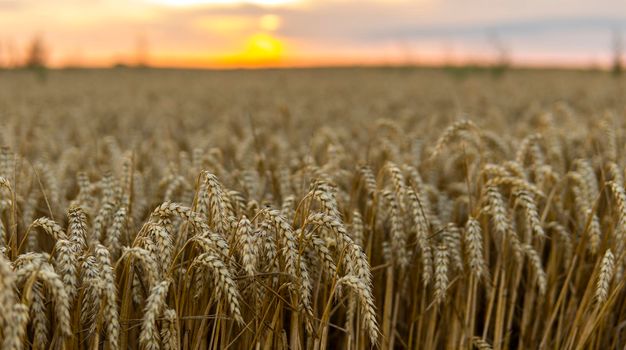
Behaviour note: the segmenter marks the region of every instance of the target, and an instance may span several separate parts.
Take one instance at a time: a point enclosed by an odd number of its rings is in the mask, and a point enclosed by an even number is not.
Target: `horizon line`
[[[454,62],[450,63],[350,63],[286,65],[246,66],[197,66],[153,65],[114,64],[105,66],[91,65],[77,65],[34,67],[35,69],[43,69],[51,71],[82,70],[165,70],[210,71],[252,71],[275,70],[303,70],[326,69],[361,69],[394,68],[435,69],[435,70],[456,69],[497,70],[554,70],[577,71],[602,71],[607,72],[611,71],[612,67],[602,64],[550,63],[542,63],[498,64],[482,62]],[[0,72],[15,71],[32,71],[33,67],[17,66],[13,67],[0,67]]]

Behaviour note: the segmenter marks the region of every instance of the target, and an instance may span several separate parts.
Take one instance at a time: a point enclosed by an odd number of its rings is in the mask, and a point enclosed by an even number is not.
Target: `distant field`
[[[487,70],[384,68],[218,71],[134,70],[130,69],[50,71],[41,76],[32,72],[0,71],[0,250],[0,348],[208,349],[366,349],[376,346],[382,349],[620,349],[626,347],[626,299],[624,272],[626,257],[626,147],[626,79],[592,71],[512,70],[498,76]]]

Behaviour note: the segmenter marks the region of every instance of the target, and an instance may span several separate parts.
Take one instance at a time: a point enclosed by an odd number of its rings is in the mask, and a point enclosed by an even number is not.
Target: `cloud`
[[[494,1],[478,0],[469,2],[457,0],[399,1],[392,2],[374,1],[318,0],[302,6],[268,7],[250,4],[225,6],[221,5],[198,7],[189,10],[181,9],[171,12],[163,21],[192,21],[196,18],[208,15],[213,16],[258,18],[269,13],[279,16],[281,20],[280,34],[287,37],[311,40],[322,40],[330,42],[369,42],[392,39],[412,39],[443,37],[463,37],[480,36],[487,32],[496,32],[508,35],[529,35],[548,32],[621,28],[625,26],[626,17],[616,17],[615,13],[626,13],[626,2],[609,0],[603,0],[593,3],[577,0],[556,0],[548,2],[535,0],[520,1]]]
[[[518,21],[483,24],[454,25],[450,26],[445,25],[423,26],[409,26],[401,28],[387,28],[381,31],[366,33],[366,37],[375,38],[382,38],[397,37],[410,39],[448,37],[468,38],[478,36],[484,36],[487,32],[510,37],[542,35],[548,33],[571,33],[601,30],[626,30],[626,17],[621,18],[601,17],[576,17],[574,18],[550,18],[523,20]]]

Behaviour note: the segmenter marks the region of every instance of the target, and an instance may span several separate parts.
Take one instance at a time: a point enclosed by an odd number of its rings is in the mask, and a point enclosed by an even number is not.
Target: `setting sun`
[[[246,53],[250,55],[252,58],[269,59],[275,59],[279,58],[283,50],[283,46],[281,42],[277,39],[267,34],[260,33],[262,34],[256,34],[250,37],[247,42],[247,49]]]
[[[243,49],[240,53],[223,57],[220,63],[227,66],[271,66],[280,64],[283,55],[285,51],[285,45],[281,40],[267,33],[256,33],[245,39],[245,45]]]

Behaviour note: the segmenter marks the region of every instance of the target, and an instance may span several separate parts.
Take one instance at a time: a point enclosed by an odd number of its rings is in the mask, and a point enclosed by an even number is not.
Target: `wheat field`
[[[481,72],[389,68],[241,71],[98,70],[51,71],[44,82],[26,72],[0,72],[0,336],[2,349],[619,349],[626,347],[626,294],[624,288],[626,229],[626,145],[624,80],[601,72],[519,70],[497,77]]]

